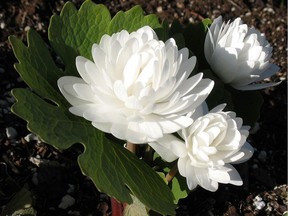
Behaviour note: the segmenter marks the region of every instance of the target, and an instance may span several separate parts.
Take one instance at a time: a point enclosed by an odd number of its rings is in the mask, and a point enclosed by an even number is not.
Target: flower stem
[[[115,198],[111,197],[111,202],[112,216],[122,216],[123,214],[123,205],[116,200]]]
[[[137,145],[130,142],[127,142],[127,148],[126,146],[127,150],[129,150],[131,152],[135,154],[137,149]]]
[[[147,145],[144,156],[144,161],[150,166],[152,165],[153,159],[153,154],[154,152],[151,146]]]
[[[178,171],[178,169],[177,164],[175,164],[166,175],[165,178],[166,179],[168,183],[174,178]]]
[[[118,202],[115,198],[111,197],[111,202],[112,216],[123,216],[123,212],[127,205],[126,203],[122,203]],[[134,154],[136,153],[137,149],[137,145],[130,142],[127,142],[126,148],[131,152]]]

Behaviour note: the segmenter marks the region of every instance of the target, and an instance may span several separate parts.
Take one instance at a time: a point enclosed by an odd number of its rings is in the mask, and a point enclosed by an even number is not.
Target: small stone
[[[38,137],[36,135],[32,133],[29,134],[23,138],[28,142],[35,141],[39,141]]]
[[[258,158],[261,162],[265,162],[267,157],[267,152],[263,150],[261,151],[260,152],[258,156]]]
[[[8,106],[8,105],[7,101],[0,99],[0,105],[1,107]]]
[[[15,128],[11,127],[7,127],[9,128],[6,128],[6,135],[8,139],[15,139],[16,138],[18,134]]]
[[[75,199],[71,196],[67,194],[66,196],[65,194],[64,198],[63,196],[61,202],[58,206],[58,208],[63,209],[67,209],[69,207],[73,206],[75,203]]]
[[[67,189],[67,193],[71,194],[72,193],[75,191],[75,186],[71,184],[68,184],[69,188]]]
[[[30,26],[26,26],[24,29],[25,32],[26,30],[26,32],[30,30]]]
[[[250,129],[249,133],[251,134],[255,134],[259,131],[260,127],[260,125],[257,121],[251,129]]]
[[[39,167],[41,164],[45,164],[49,163],[49,161],[45,159],[41,159],[39,156],[39,159],[36,155],[36,157],[31,157],[30,156],[29,161]]]
[[[163,11],[162,7],[160,5],[158,8],[157,6],[157,11],[158,13],[162,13]]]
[[[68,215],[79,216],[81,215],[79,211],[75,211],[69,210],[68,213]]]
[[[1,67],[0,70],[1,75],[2,74],[5,73],[5,69]]]
[[[39,181],[38,178],[38,174],[39,173],[35,172],[32,177],[32,179],[31,179],[34,185],[38,185]]]
[[[6,23],[2,22],[0,24],[0,28],[3,29],[4,29],[6,25],[4,24]]]
[[[255,209],[260,210],[266,206],[265,202],[263,201],[261,196],[257,195],[259,196],[257,196],[253,199],[254,203],[252,204],[257,208]]]

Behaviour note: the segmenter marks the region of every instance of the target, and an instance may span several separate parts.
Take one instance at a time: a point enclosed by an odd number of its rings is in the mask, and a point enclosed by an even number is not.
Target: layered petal
[[[202,72],[189,78],[196,64],[196,57],[189,57],[189,52],[187,48],[179,50],[174,39],[170,38],[165,42],[159,40],[155,32],[149,26],[145,26],[130,34],[126,30],[110,35],[103,35],[99,43],[92,46],[92,61],[81,56],[76,57],[76,66],[80,77],[61,77],[58,82],[59,90],[72,106],[69,110],[74,114],[91,121],[93,126],[117,137],[135,143],[141,143],[152,142],[161,138],[166,134],[173,133],[191,125],[193,121],[186,113],[193,113],[198,106],[205,100],[212,89],[214,84],[212,80],[202,78]]]
[[[249,134],[248,127],[242,125],[243,121],[233,112],[224,112],[225,105],[221,104],[213,109],[208,113],[203,113],[206,104],[203,104],[201,108],[200,106],[191,117],[195,120],[188,128],[183,129],[179,134],[182,139],[177,138],[173,135],[167,135],[153,143],[149,143],[162,158],[169,162],[178,159],[178,168],[180,175],[186,177],[187,185],[191,191],[198,185],[210,191],[216,191],[218,188],[218,183],[238,185],[239,186],[243,184],[240,175],[234,167],[229,163],[242,163],[248,160],[253,155],[253,147],[245,140]]]
[[[232,22],[228,21],[227,23],[223,22],[221,16],[214,20],[207,33],[205,40],[204,51],[207,62],[210,64],[211,68],[219,77],[223,82],[230,85],[236,89],[241,90],[257,90],[277,85],[281,82],[275,83],[263,83],[264,79],[274,75],[279,71],[279,67],[271,63],[272,48],[266,39],[264,35],[254,28],[249,28],[245,23],[244,25],[239,17]]]

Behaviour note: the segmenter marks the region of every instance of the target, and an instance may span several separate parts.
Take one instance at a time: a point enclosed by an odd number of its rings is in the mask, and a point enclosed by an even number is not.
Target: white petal
[[[106,57],[106,55],[103,49],[97,44],[93,44],[92,49],[92,54],[93,60],[95,64],[98,69],[105,67]],[[77,58],[76,61],[77,63]],[[80,58],[79,61],[81,60]]]
[[[185,128],[191,125],[193,121],[191,118],[184,116],[179,116],[175,115],[170,117],[169,116],[166,118],[162,118],[158,120],[158,122],[162,129],[163,133],[173,133],[183,128]]]
[[[228,164],[224,165],[231,170],[228,171],[229,176],[230,174],[230,179],[229,183],[234,185],[239,186],[243,185],[243,181],[242,181],[241,177],[237,171],[232,165]]]
[[[209,178],[220,183],[222,183],[226,184],[230,182],[230,174],[229,176],[228,171],[231,170],[224,167],[221,168],[223,169],[219,168],[214,168],[216,169],[210,168],[209,171]]]
[[[214,51],[215,44],[214,43],[213,36],[210,30],[212,26],[212,24],[210,28],[209,27],[205,38],[204,49],[204,51],[205,57],[208,63],[212,62],[211,61],[211,57]]]
[[[221,104],[217,106],[211,110],[210,111],[209,113],[214,113],[221,112],[226,106],[226,104]]]
[[[151,121],[144,121],[139,123],[139,131],[140,129],[141,133],[146,134],[149,138],[154,139],[158,139],[162,137],[163,137],[163,133],[160,126],[157,122]]]
[[[73,89],[73,84],[77,83],[86,84],[83,79],[76,77],[69,76],[65,76],[58,79],[57,84],[61,92],[68,102],[74,106],[76,106],[85,103],[86,101],[80,99],[75,91],[75,89]]]
[[[226,163],[232,163],[236,164],[245,162],[253,156],[254,150],[252,146],[248,143],[246,142],[238,152],[226,159],[225,160]]]
[[[232,81],[233,80],[235,75],[233,72],[235,70],[235,66],[237,66],[237,59],[238,54],[236,50],[237,49],[229,48],[223,48],[225,49],[220,48],[216,48],[211,58],[211,65],[212,69],[221,79],[224,83],[228,83]],[[225,62],[225,66],[224,67],[223,62]]]
[[[70,109],[69,107],[69,111],[75,115],[80,116],[84,117],[83,116],[85,111],[87,111],[87,110],[95,108],[97,106],[94,104],[89,103],[91,104],[89,104],[85,103],[87,104],[83,104],[71,107]]]
[[[252,84],[244,86],[235,86],[233,85],[234,88],[240,90],[246,91],[249,90],[247,91],[252,90],[259,90],[261,89],[273,87],[278,85],[282,82],[281,81],[276,83],[275,82],[267,83],[256,84]]]
[[[135,54],[130,58],[125,66],[123,73],[124,77],[124,84],[126,89],[127,89],[131,86],[138,76],[140,71],[141,59],[140,55]]]
[[[157,143],[161,145],[166,147],[166,148],[171,150],[172,145],[176,145],[173,148],[176,146],[181,146],[178,148],[182,148],[186,146],[185,145],[184,141],[181,140],[174,136],[175,135],[170,134],[166,134],[161,138],[157,139]],[[177,156],[180,157],[185,157],[187,154],[187,152],[183,150],[182,149],[183,154]]]
[[[181,96],[183,96],[190,92],[195,86],[199,83],[203,76],[203,73],[199,73],[197,74],[183,82],[183,84],[179,86],[177,90],[180,92]]]
[[[196,178],[195,177],[194,167],[190,166],[189,166],[187,167],[186,168],[186,175],[187,173],[186,179],[187,185],[190,190],[192,190],[196,188],[198,184],[198,182]]]
[[[260,75],[259,79],[258,79],[254,81],[259,81],[269,77],[276,74],[280,69],[277,65],[273,64],[270,64],[268,68],[263,72]]]
[[[78,96],[80,99],[93,102],[94,100],[95,94],[91,88],[90,85],[87,84],[77,83],[73,85],[73,87],[75,90],[76,93],[77,91]]]
[[[205,189],[213,192],[217,190],[218,188],[218,184],[214,182],[209,177],[208,173],[208,169],[206,168],[201,168],[195,167],[195,176],[197,180],[199,185]]]
[[[150,142],[149,144],[162,158],[168,162],[171,162],[177,159],[178,158],[177,155],[176,155],[168,148],[166,148],[166,146],[161,145],[156,142]]]
[[[179,158],[177,163],[179,172],[181,176],[182,175],[183,177],[187,177],[186,172],[186,166],[190,166],[189,161],[189,157],[182,157],[184,158]]]
[[[93,76],[93,72],[95,74],[97,73],[96,68],[94,63],[87,59],[81,56],[77,56],[76,59],[76,66],[79,73],[83,79],[86,83],[90,84],[94,82]],[[93,67],[94,64],[94,69]],[[88,69],[87,67],[88,65]],[[91,70],[92,68],[92,72]]]
[[[127,100],[128,96],[124,85],[122,81],[118,80],[114,83],[114,87],[113,85],[115,95],[117,98],[123,101]]]
[[[102,131],[107,133],[111,133],[111,128],[112,124],[110,123],[104,122],[106,123],[100,122],[102,123],[98,122],[92,122],[92,125],[96,128]]]
[[[148,82],[152,80],[152,75],[156,73],[157,73],[157,61],[155,59],[151,59],[148,63],[143,69],[141,73],[139,75],[137,79],[137,81],[143,84],[143,86],[146,86]]]

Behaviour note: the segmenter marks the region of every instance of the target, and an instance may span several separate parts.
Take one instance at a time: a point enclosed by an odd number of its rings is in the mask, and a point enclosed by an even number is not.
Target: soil
[[[180,201],[177,211],[177,215],[224,215],[228,216],[245,215],[283,215],[287,208],[288,201],[287,194],[288,190],[287,183],[287,84],[286,80],[287,62],[287,1],[278,0],[225,0],[206,1],[198,0],[191,1],[185,0],[152,0],[148,3],[144,0],[101,0],[93,2],[105,4],[113,15],[120,10],[126,10],[137,4],[141,5],[146,13],[156,13],[161,20],[166,19],[171,23],[174,18],[185,24],[209,17],[213,19],[221,14],[225,20],[234,19],[240,16],[247,24],[254,26],[264,33],[273,47],[273,61],[282,68],[271,80],[283,80],[279,86],[261,91],[264,99],[261,116],[249,137],[249,141],[255,149],[255,154],[248,162],[237,167],[245,184],[241,187],[222,185],[217,192],[213,193],[198,188],[186,198]],[[9,35],[15,35],[25,41],[27,29],[34,28],[48,43],[47,34],[47,29],[51,15],[60,13],[61,9],[66,1],[60,0],[51,1],[37,0],[11,0],[9,1],[1,1],[0,8],[0,134],[0,212],[14,200],[20,199],[18,191],[27,191],[32,198],[30,211],[37,211],[37,215],[43,216],[86,215],[107,215],[111,214],[109,197],[97,191],[93,184],[87,177],[83,176],[77,164],[77,157],[83,150],[81,146],[76,145],[64,151],[60,151],[40,141],[26,129],[26,123],[11,113],[10,108],[14,101],[10,93],[11,89],[18,87],[26,87],[12,66],[16,61],[7,39]],[[69,207],[63,206],[63,197],[69,203],[74,203]],[[71,0],[78,8],[83,1],[77,0]],[[13,215],[35,215],[21,212]]]

